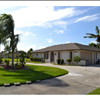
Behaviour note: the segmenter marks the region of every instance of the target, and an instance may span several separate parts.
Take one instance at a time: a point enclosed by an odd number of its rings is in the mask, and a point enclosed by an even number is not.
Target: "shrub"
[[[21,67],[21,65],[15,65],[15,69],[20,69]]]
[[[61,60],[61,65],[65,64],[64,63],[64,60],[62,58]]]
[[[23,53],[22,52],[20,56],[19,54],[20,58],[20,63],[23,68],[25,64],[25,54]]]
[[[36,57],[33,57],[33,61],[36,61]]]
[[[74,59],[74,63],[75,61],[78,66],[78,62],[80,62],[81,58],[79,56],[74,56],[73,61]]]
[[[33,61],[33,58],[30,58],[31,61]]]
[[[0,58],[0,65],[2,61],[2,58]]]
[[[10,61],[9,60],[5,60],[5,62],[8,68]]]
[[[66,60],[69,64],[69,66],[72,60],[69,58],[66,59]]]
[[[60,64],[61,63],[61,59],[57,59],[57,64]]]

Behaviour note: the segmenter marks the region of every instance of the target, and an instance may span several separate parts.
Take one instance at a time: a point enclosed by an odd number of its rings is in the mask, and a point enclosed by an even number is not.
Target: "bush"
[[[69,64],[69,66],[72,60],[69,58],[66,59],[66,60]]]
[[[74,59],[74,63],[75,61],[78,66],[78,62],[80,62],[81,58],[79,56],[74,56],[73,61]]]
[[[36,61],[36,57],[33,57],[33,61]]]
[[[5,62],[8,68],[10,61],[9,60],[5,60]]]
[[[21,67],[21,65],[15,65],[15,69],[20,69]]]
[[[25,64],[25,55],[26,54],[22,53],[18,56],[20,56],[20,63],[23,68]]]
[[[33,58],[30,58],[31,61],[33,61]]]
[[[57,64],[60,64],[61,63],[61,59],[57,59]]]
[[[0,65],[2,61],[2,58],[0,58]]]
[[[61,60],[61,65],[65,64],[64,63],[64,60],[62,58]]]

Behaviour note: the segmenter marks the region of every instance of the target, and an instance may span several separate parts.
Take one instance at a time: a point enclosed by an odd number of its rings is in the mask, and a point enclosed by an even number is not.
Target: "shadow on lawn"
[[[3,75],[4,76],[9,77],[13,79],[15,80],[13,81],[21,80],[21,83],[25,83],[26,81],[30,81],[35,82],[37,80],[42,80],[44,81],[39,82],[39,84],[43,84],[46,85],[60,87],[58,86],[64,87],[69,86],[69,85],[61,80],[60,80],[56,78],[53,77],[59,76],[57,75],[54,76],[54,75],[47,74],[46,71],[38,71],[34,70],[37,68],[31,69],[30,67],[29,69],[14,71],[10,71],[10,72],[6,74],[5,72]],[[53,78],[52,79],[48,79],[49,78]],[[47,80],[45,80],[43,79],[47,79]],[[16,74],[17,72],[17,76]]]

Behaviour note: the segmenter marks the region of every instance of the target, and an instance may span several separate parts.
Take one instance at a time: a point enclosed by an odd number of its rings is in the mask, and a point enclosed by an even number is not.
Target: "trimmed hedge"
[[[36,61],[41,62],[43,61],[43,58],[38,58],[34,57],[29,59],[32,61]]]
[[[62,59],[57,59],[57,64],[61,64],[62,66],[64,64],[64,60]]]

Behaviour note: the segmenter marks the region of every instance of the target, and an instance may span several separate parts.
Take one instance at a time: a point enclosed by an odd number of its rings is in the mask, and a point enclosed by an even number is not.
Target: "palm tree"
[[[14,27],[15,27],[13,18],[11,14],[1,14],[0,19],[0,38],[2,43],[4,43],[9,37],[10,39],[10,47],[12,51],[12,67],[14,67],[14,51],[18,43],[18,39],[19,41],[18,36],[19,35],[14,35]]]
[[[100,46],[100,31],[97,25],[96,28],[96,34],[89,33],[85,33],[90,36],[84,36],[84,38],[96,38],[96,40],[99,44],[99,48]]]

